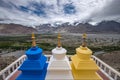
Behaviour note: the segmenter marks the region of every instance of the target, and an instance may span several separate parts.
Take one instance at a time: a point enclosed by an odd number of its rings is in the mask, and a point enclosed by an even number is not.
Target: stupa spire
[[[32,40],[32,47],[35,47],[36,46],[35,35],[36,34],[32,33],[32,38],[31,36]]]
[[[82,36],[83,40],[82,45],[82,47],[86,47],[87,45],[86,41],[87,35],[85,32]]]
[[[58,40],[58,45],[56,46],[61,47],[61,36],[59,32],[58,34],[58,38],[57,36]]]

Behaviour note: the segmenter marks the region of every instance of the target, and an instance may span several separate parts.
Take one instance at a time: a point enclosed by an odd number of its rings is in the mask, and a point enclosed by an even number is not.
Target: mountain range
[[[57,27],[52,26],[49,24],[45,24],[38,26],[36,26],[36,29],[40,32],[46,32],[44,33],[49,32],[53,32],[57,33],[55,32],[66,33],[85,33],[83,32],[90,33],[120,33],[120,23],[113,21],[104,21],[100,23],[99,24],[94,26],[90,24],[86,23],[77,23],[77,22],[71,25],[72,24],[66,23],[59,25],[57,25]]]
[[[38,26],[35,26],[35,28],[31,27],[29,27],[17,24],[0,24],[0,34],[28,34],[33,32],[40,33],[59,33],[57,32],[64,33],[82,33],[87,32],[85,33],[95,34],[93,33],[98,34],[105,34],[103,33],[108,34],[120,34],[120,23],[113,21],[104,21],[98,24],[99,25],[94,25],[94,26],[90,24],[86,23],[79,23],[77,22],[73,24],[65,23],[58,25],[56,26],[58,27],[53,26],[50,24],[42,24]]]

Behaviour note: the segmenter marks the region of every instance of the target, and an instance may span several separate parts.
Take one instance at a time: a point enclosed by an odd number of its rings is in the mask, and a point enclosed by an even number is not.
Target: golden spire
[[[31,36],[32,40],[32,47],[35,47],[36,46],[35,35],[36,34],[32,33],[32,38]]]
[[[87,34],[85,32],[82,36],[83,40],[82,45],[82,47],[86,47],[87,46],[86,42]]]
[[[61,47],[61,40],[60,42],[61,36],[59,32],[58,34],[58,38],[57,36],[58,40],[58,45],[56,46]]]

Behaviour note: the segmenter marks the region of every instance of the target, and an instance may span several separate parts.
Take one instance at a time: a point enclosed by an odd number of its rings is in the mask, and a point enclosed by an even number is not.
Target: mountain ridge
[[[73,24],[65,23],[57,25],[57,27],[54,26],[50,24],[42,24],[38,26],[35,26],[35,28],[31,27],[29,27],[17,24],[0,24],[0,34],[28,34],[33,32],[38,33],[59,33],[57,32],[62,33],[82,33],[97,34],[120,34],[120,23],[113,21],[104,21],[98,24],[99,25],[94,25],[94,26],[88,23],[75,23]]]
[[[120,23],[113,21],[104,21],[98,24],[99,25],[94,25],[94,26],[88,23],[77,23],[77,25],[73,24],[75,25],[68,24],[70,23],[65,23],[57,26],[57,27],[52,26],[49,24],[45,24],[38,26],[36,26],[36,29],[40,32],[42,32],[42,30],[45,32],[49,32],[47,33],[51,32],[58,33],[56,32],[65,33],[85,33],[83,32],[90,33],[118,33],[119,35],[120,31]]]
[[[27,27],[22,25],[16,24],[0,24],[0,34],[29,34],[33,32],[37,32],[37,30],[31,27]]]

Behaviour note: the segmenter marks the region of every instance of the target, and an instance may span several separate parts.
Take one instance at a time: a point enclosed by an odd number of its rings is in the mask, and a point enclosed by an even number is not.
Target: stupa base
[[[45,63],[44,68],[42,71],[31,71],[31,73],[26,74],[22,73],[15,79],[18,80],[45,80],[45,78],[46,76],[48,63]]]
[[[76,70],[73,64],[71,62],[72,71],[72,75],[73,73],[74,80],[102,80],[100,76],[94,71],[90,70],[84,71],[86,70]]]
[[[73,77],[71,71],[57,70],[59,71],[52,70],[54,71],[48,71],[46,77],[46,79],[44,80],[73,80]]]

